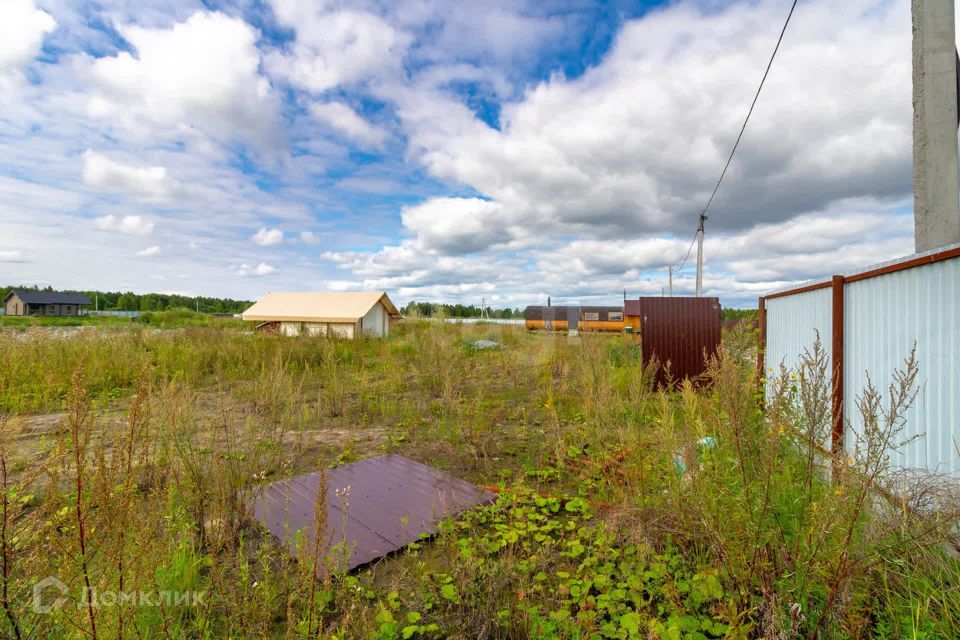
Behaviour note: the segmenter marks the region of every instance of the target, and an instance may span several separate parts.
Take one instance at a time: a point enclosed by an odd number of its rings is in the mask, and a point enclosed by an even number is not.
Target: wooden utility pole
[[[912,0],[913,42],[913,145],[915,212],[915,251],[922,252],[960,241],[960,211],[958,190],[957,101],[957,58],[955,38],[954,0]]]
[[[673,297],[672,280],[672,275],[673,267],[669,265],[668,270],[668,283],[669,297]]]

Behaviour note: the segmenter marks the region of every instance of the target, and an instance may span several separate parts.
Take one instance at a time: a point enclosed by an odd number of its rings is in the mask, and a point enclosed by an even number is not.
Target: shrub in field
[[[956,535],[956,501],[946,501],[936,512],[926,513],[905,507],[912,497],[904,494],[902,503],[885,500],[895,476],[889,464],[890,451],[902,445],[903,416],[914,399],[918,365],[912,355],[895,375],[884,398],[871,384],[856,402],[865,428],[856,435],[856,450],[849,460],[837,460],[842,475],[831,480],[831,459],[823,453],[829,445],[831,419],[826,355],[819,342],[803,356],[797,372],[781,372],[764,416],[751,400],[750,385],[735,360],[721,354],[709,369],[713,387],[705,403],[684,389],[681,416],[668,416],[687,442],[709,434],[718,445],[673,484],[659,510],[668,509],[683,545],[711,555],[738,608],[764,637],[856,637],[873,634],[875,625],[890,623],[875,596],[882,587],[877,571],[893,558],[906,559],[919,547],[933,554]],[[949,618],[943,628],[934,620],[924,622],[925,627],[898,627],[897,632],[952,631]],[[941,558],[946,567],[955,564],[945,555]]]

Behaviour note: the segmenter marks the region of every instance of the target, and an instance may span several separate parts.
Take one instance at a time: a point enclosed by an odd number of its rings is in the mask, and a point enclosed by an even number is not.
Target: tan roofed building
[[[276,292],[267,294],[241,315],[243,320],[259,323],[256,329],[290,336],[301,335],[337,337],[350,339],[361,336],[383,337],[389,334],[390,321],[401,318],[400,314],[385,292]]]

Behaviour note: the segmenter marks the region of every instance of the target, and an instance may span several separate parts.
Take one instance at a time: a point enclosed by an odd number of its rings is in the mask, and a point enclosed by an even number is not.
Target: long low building
[[[3,304],[6,316],[80,316],[81,306],[90,305],[91,301],[84,294],[49,291],[20,290],[12,290],[4,297]]]
[[[623,332],[625,328],[623,306],[528,306],[525,311],[525,328],[530,330],[565,331],[567,330]]]
[[[374,292],[272,292],[263,297],[241,315],[242,320],[259,323],[256,329],[288,336],[306,335],[352,339],[360,336],[381,337],[389,334],[391,320],[397,320],[402,316],[384,291]]]

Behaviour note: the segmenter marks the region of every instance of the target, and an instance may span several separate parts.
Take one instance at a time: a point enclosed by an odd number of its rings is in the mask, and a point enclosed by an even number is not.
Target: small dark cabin
[[[6,316],[79,316],[82,305],[90,305],[91,301],[84,294],[49,291],[19,290],[12,290],[4,297],[3,304]]]

